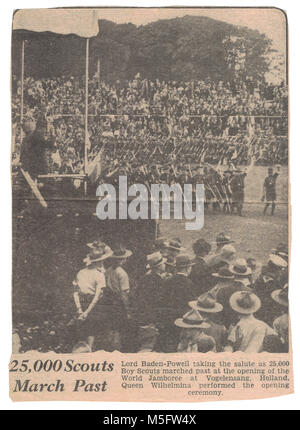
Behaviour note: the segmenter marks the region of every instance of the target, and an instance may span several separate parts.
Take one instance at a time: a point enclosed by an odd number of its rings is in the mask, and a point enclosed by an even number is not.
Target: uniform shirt
[[[264,186],[266,193],[266,199],[269,200],[276,200],[276,183],[278,175],[278,173],[275,173],[275,174],[271,176],[267,176],[264,181]]]
[[[106,283],[105,278],[104,269],[94,268],[85,268],[79,271],[73,284],[76,290],[83,294],[95,295],[97,288],[101,288],[102,289],[106,287]]]
[[[237,324],[231,329],[229,334],[228,339],[235,346],[235,350],[250,353],[258,353],[262,351],[263,343],[265,337],[269,335],[276,335],[275,331],[263,321],[257,319],[252,315],[243,316]]]
[[[211,275],[210,270],[204,258],[197,256],[194,261],[195,263],[193,267],[192,265],[192,270],[190,276],[190,278],[197,288],[198,294],[199,295],[208,291],[211,285],[211,278],[210,280]]]
[[[267,192],[271,193],[275,193],[276,187],[276,182],[278,175],[276,172],[275,174],[271,176],[267,176],[264,181],[264,187],[265,187]]]
[[[130,290],[129,279],[127,274],[125,270],[120,266],[118,266],[118,267],[114,269],[111,267],[106,270],[106,277],[107,285],[113,292],[119,296],[121,292],[129,292]]]
[[[244,183],[245,174],[240,174],[242,175],[235,175],[231,180],[230,184],[232,192],[236,192],[243,191],[245,186]]]

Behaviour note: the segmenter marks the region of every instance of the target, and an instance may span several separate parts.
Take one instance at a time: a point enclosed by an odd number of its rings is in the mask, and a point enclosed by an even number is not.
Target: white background
[[[299,52],[300,30],[299,22],[300,4],[294,0],[230,1],[173,1],[115,1],[111,0],[103,1],[77,1],[73,0],[55,1],[11,0],[1,3],[0,12],[1,50],[0,54],[1,62],[0,66],[1,104],[0,160],[1,190],[2,197],[0,206],[1,250],[0,281],[1,294],[0,307],[1,328],[0,341],[1,348],[0,361],[0,409],[87,409],[104,410],[121,409],[127,410],[132,409],[197,409],[201,410],[212,409],[247,409],[251,410],[258,409],[276,410],[281,409],[300,409],[300,336],[298,332],[300,325],[300,276],[298,263],[300,255],[300,227],[297,222],[300,217],[300,166],[298,157],[300,153],[300,122],[299,118],[300,102],[299,98],[300,80],[300,60]],[[289,27],[290,125],[290,169],[292,216],[292,236],[290,282],[290,308],[292,325],[295,383],[295,394],[271,399],[244,401],[197,403],[119,403],[97,402],[38,402],[14,403],[9,399],[8,366],[11,350],[11,194],[10,171],[11,118],[10,109],[10,46],[12,15],[14,9],[46,7],[79,6],[177,6],[273,6],[281,8],[287,12]]]

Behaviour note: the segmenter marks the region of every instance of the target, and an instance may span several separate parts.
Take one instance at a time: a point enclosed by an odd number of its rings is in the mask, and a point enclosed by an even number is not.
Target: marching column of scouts
[[[77,315],[77,341],[72,352],[84,352],[102,349],[108,351],[118,350],[124,352],[207,352],[238,351],[257,353],[264,351],[277,353],[288,352],[289,346],[288,289],[288,248],[283,244],[279,244],[276,249],[270,250],[266,265],[262,266],[253,258],[239,258],[232,239],[224,233],[219,233],[213,245],[200,238],[193,243],[194,259],[189,255],[178,238],[169,239],[162,237],[153,242],[153,247],[145,259],[145,272],[138,280],[131,279],[129,260],[135,259],[131,251],[122,246],[112,249],[100,240],[89,244],[90,250],[85,260],[86,267],[79,271],[74,281],[74,299]]]
[[[202,165],[192,166],[193,156],[187,156],[186,162],[178,162],[162,153],[160,149],[156,148],[147,163],[144,159],[142,164],[132,160],[111,160],[101,173],[101,182],[111,184],[118,188],[119,176],[126,175],[129,186],[136,183],[145,184],[150,188],[151,184],[157,184],[162,183],[170,185],[176,183],[183,188],[184,184],[192,184],[195,190],[196,184],[203,184],[205,191],[205,209],[207,210],[211,203],[213,211],[223,211],[223,213],[242,215],[245,193],[245,178],[247,174],[247,168],[240,169],[231,161],[226,169],[217,168],[207,163]],[[28,172],[34,179],[40,173],[48,171],[49,153],[47,157],[47,150],[53,150],[55,146],[55,137],[50,133],[47,139],[43,138],[46,126],[42,121],[37,130],[34,121],[28,121],[23,125],[26,135],[23,142],[20,158],[23,169]],[[275,173],[272,167],[268,167],[268,175],[264,180],[262,201],[266,201],[264,215],[271,204],[271,215],[274,215],[276,196],[276,183],[280,170],[279,164]],[[18,179],[22,182],[24,177]],[[43,139],[43,145],[40,144]]]
[[[209,165],[202,165],[192,168],[190,164],[181,164],[175,165],[166,163],[165,165],[155,164],[145,165],[141,166],[134,163],[123,162],[118,168],[107,168],[102,174],[101,182],[105,183],[108,182],[118,188],[119,176],[123,175],[127,177],[129,186],[136,183],[145,184],[150,188],[151,184],[159,184],[161,183],[170,185],[175,183],[180,185],[183,191],[185,184],[192,184],[194,192],[197,184],[204,184],[205,198],[204,204],[206,211],[210,206],[214,212],[222,212],[225,214],[235,214],[242,216],[245,194],[245,179],[247,175],[247,168],[241,169],[231,164],[224,170],[219,169]],[[273,167],[268,167],[268,174],[264,180],[262,201],[266,201],[263,213],[265,216],[268,208],[271,204],[270,216],[274,216],[276,196],[276,184],[280,171],[280,166],[278,165],[275,172]]]

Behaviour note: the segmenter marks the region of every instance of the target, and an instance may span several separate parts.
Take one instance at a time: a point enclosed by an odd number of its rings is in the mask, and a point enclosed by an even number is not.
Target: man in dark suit
[[[245,178],[247,174],[245,170],[243,173],[240,169],[234,169],[234,174],[231,180],[230,185],[232,193],[232,212],[233,214],[236,207],[237,211],[237,215],[242,216],[242,212],[244,201],[244,200]]]
[[[39,174],[46,174],[48,165],[47,162],[47,150],[52,150],[54,147],[54,143],[55,139],[53,136],[47,137],[47,133],[45,128],[45,124],[41,121],[37,123],[34,119],[24,121],[24,125],[23,125],[26,135],[23,140],[21,148],[20,160],[22,168],[30,174],[34,178]]]
[[[209,290],[211,283],[211,272],[204,258],[209,253],[211,249],[211,245],[203,239],[198,239],[193,245],[193,249],[196,257],[194,261],[194,265],[191,271],[190,278],[195,285],[198,289],[198,294],[199,296],[203,293]]]
[[[188,302],[193,300],[198,296],[196,287],[189,277],[194,264],[191,258],[185,254],[181,254],[176,257],[176,261],[175,265],[176,269],[176,273],[173,277],[166,281],[165,287],[162,296],[162,312],[160,332],[160,342],[163,352],[176,352],[179,340],[180,330],[178,327],[174,326],[174,321],[186,313],[189,308],[188,306]]]
[[[159,251],[148,256],[147,259],[150,270],[140,281],[139,287],[136,293],[135,302],[135,306],[137,310],[139,322],[140,325],[155,324],[157,323],[158,316],[161,303],[161,295],[164,290],[164,286],[166,282],[165,262],[166,260]]]
[[[148,255],[147,259],[150,270],[140,281],[140,284],[135,296],[135,305],[137,318],[139,351],[154,351],[157,342],[159,322],[160,322],[161,298],[166,280],[165,263],[166,259],[162,257],[161,253],[159,251],[152,254]]]

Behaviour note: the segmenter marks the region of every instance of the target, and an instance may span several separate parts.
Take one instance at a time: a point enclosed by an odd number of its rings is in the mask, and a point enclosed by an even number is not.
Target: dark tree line
[[[243,66],[239,73],[244,74],[256,80],[262,80],[265,73],[269,68],[268,55],[272,52],[271,42],[265,35],[245,27],[239,27],[220,21],[205,17],[185,17],[166,20],[161,20],[142,26],[136,26],[132,24],[118,24],[105,20],[99,20],[99,34],[90,40],[90,71],[93,75],[97,69],[97,62],[100,58],[101,70],[101,79],[110,82],[132,79],[139,72],[143,78],[164,80],[189,81],[210,78],[214,80],[230,80],[238,73],[229,61],[235,62],[234,56],[242,55],[245,59]],[[85,64],[85,40],[74,35],[64,36],[51,33],[41,33],[18,31],[14,31],[12,40],[13,52],[12,61],[14,74],[18,76],[20,72],[20,54],[22,37],[26,39],[25,60],[25,74],[36,78],[63,75],[83,76]],[[223,43],[232,38],[242,42],[240,45],[236,42]]]

